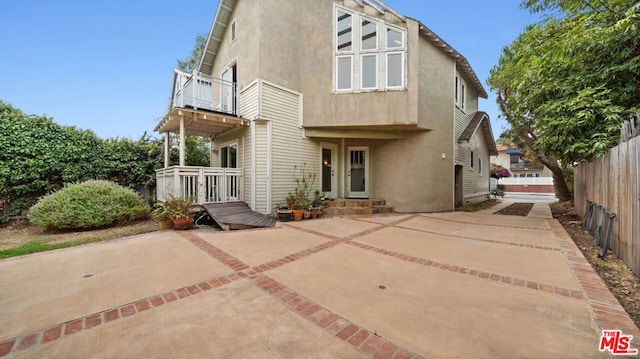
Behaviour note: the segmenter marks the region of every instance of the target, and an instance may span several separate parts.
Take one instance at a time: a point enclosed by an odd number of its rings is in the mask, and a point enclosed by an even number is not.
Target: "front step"
[[[324,216],[328,217],[362,215],[385,214],[394,213],[394,208],[386,205],[386,200],[368,199],[337,199],[325,203]]]

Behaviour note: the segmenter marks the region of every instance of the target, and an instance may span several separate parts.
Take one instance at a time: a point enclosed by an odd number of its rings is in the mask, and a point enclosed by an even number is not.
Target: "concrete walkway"
[[[619,329],[635,336],[632,347],[639,348],[640,333],[558,223],[551,218],[547,203],[537,203],[528,218],[479,213],[401,214],[386,216],[324,219],[280,224],[274,229],[225,233],[207,230],[167,231],[0,261],[0,356],[20,358],[138,358],[142,357],[237,358],[548,358],[596,358],[609,356],[598,350],[601,329]]]

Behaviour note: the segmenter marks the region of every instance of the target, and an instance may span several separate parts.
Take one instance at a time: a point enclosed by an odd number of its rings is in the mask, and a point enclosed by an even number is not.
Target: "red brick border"
[[[441,236],[471,240],[484,242],[488,243],[514,246],[527,248],[544,250],[551,251],[559,251],[562,249],[551,247],[543,246],[539,246],[528,244],[521,243],[500,241],[487,239],[478,238],[467,236],[447,234],[431,231],[409,227],[403,226],[397,226],[397,228],[418,232],[437,235]]]
[[[420,217],[432,219],[437,220],[457,223],[466,224],[496,227],[513,228],[522,229],[539,230],[546,231],[550,230],[547,228],[542,228],[530,227],[510,225],[505,225],[485,223],[477,223],[458,220],[438,217],[433,216],[425,214],[421,214]]]
[[[584,296],[582,292],[549,284],[540,283],[510,276],[503,275],[450,264],[442,263],[418,257],[406,255],[401,253],[357,242],[348,242],[347,244],[363,249],[388,256],[408,262],[464,275],[500,282],[518,287],[526,288],[570,298],[582,300]]]
[[[360,326],[337,314],[279,282],[263,274],[259,274],[248,277],[252,282],[264,291],[277,298],[293,311],[322,329],[358,350],[371,355],[375,358],[407,358],[416,359],[424,357],[403,348],[367,329]]]
[[[587,300],[591,307],[600,330],[620,329],[624,334],[633,335],[632,347],[640,350],[640,330],[607,287],[604,282],[591,266],[570,236],[556,219],[547,220],[559,243],[572,271],[582,287]]]
[[[24,335],[19,336],[0,342],[0,357],[4,356],[12,352],[16,352],[55,340],[116,320],[128,317],[154,308],[170,302],[185,298],[240,279],[242,276],[233,274],[226,276],[218,277],[202,283],[176,289],[168,292],[125,304],[99,312],[94,313],[46,328]]]

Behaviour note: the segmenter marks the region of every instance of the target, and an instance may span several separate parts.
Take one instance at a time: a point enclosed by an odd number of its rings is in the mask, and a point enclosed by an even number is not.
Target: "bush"
[[[39,226],[54,229],[88,229],[104,227],[139,219],[148,218],[150,210],[137,193],[130,189],[108,181],[93,180],[77,184],[67,185],[62,189],[40,199],[31,209],[29,216],[30,221]]]

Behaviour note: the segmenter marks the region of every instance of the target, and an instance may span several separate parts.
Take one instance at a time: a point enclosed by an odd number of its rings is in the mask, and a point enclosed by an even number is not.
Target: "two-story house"
[[[497,154],[488,116],[478,110],[478,97],[487,98],[487,93],[466,59],[424,24],[400,14],[377,0],[318,0],[313,2],[290,0],[220,0],[198,71],[191,75],[175,70],[171,106],[155,130],[166,134],[170,132],[203,135],[212,138],[212,168],[169,167],[158,171],[158,199],[168,193],[193,194],[201,202],[243,200],[258,212],[268,213],[294,189],[293,166],[305,164],[318,174],[318,189],[332,198],[383,198],[399,212],[449,211],[466,202],[484,200],[489,194],[489,156]]]

